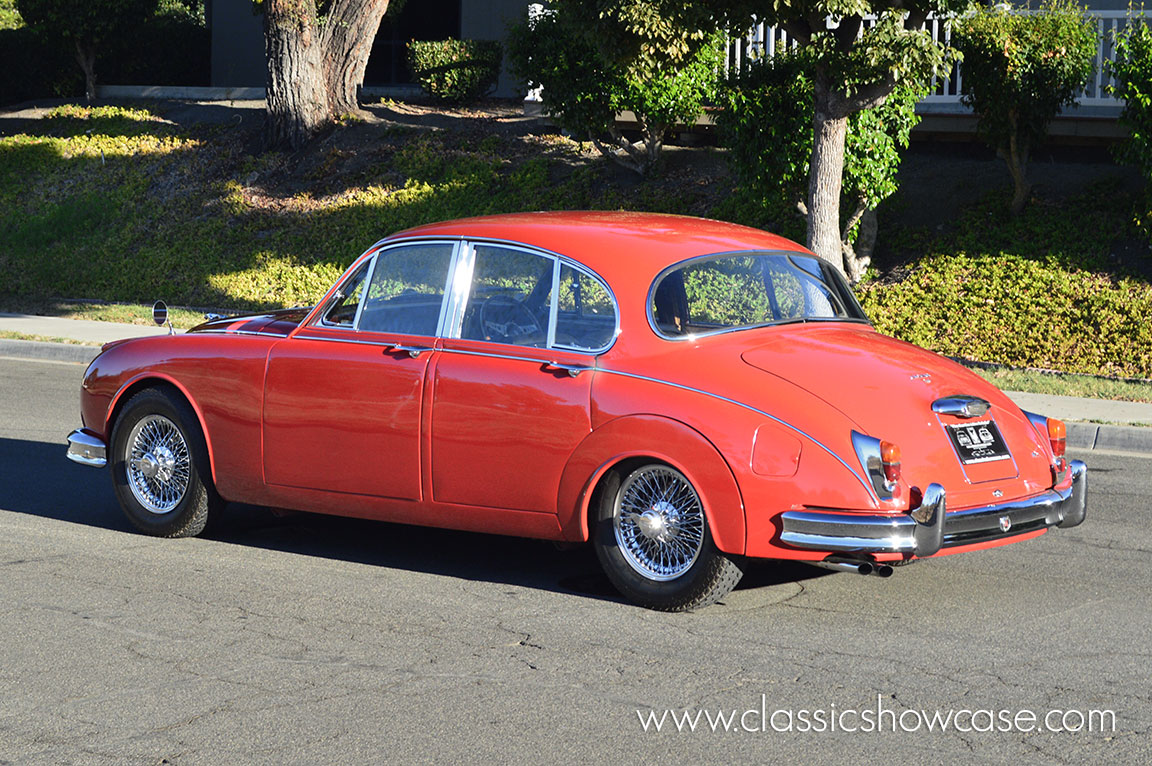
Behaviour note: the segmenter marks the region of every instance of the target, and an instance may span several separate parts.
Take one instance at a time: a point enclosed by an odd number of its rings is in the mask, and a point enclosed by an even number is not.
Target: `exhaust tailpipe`
[[[885,578],[892,576],[894,570],[891,565],[855,559],[836,557],[830,557],[822,561],[811,561],[806,563],[833,571],[850,572],[862,575],[870,575]]]

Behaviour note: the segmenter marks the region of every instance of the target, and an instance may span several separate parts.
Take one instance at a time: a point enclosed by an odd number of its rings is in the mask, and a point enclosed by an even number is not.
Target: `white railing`
[[[1131,23],[1152,23],[1152,11],[1144,12],[1090,10],[1086,15],[1095,20],[1097,31],[1097,45],[1094,72],[1077,103],[1083,106],[1098,106],[1119,107],[1122,103],[1107,91],[1112,79],[1105,70],[1103,62],[1114,60],[1115,52],[1114,40],[1117,33]],[[773,56],[777,51],[796,44],[783,29],[760,23],[751,29],[747,35],[729,40],[726,65],[728,69],[738,71],[745,62],[764,56]],[[937,75],[932,78],[928,96],[920,103],[931,104],[960,104],[963,73],[962,64],[956,64],[948,75]],[[930,18],[925,23],[935,40],[947,43],[951,40],[951,25],[947,20]],[[875,17],[865,17],[865,27],[875,24]]]

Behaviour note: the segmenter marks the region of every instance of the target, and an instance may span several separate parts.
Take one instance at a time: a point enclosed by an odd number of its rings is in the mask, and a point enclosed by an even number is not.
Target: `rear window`
[[[868,321],[846,282],[835,268],[816,257],[793,253],[739,253],[697,258],[677,265],[663,272],[654,283],[649,302],[650,319],[658,334],[670,338],[699,335],[773,324],[810,321]]]

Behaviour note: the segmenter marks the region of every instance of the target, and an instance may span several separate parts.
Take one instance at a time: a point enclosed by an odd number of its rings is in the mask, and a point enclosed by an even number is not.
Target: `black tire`
[[[211,482],[207,449],[194,411],[182,396],[164,388],[150,388],[133,395],[118,416],[112,430],[110,459],[115,492],[122,508],[131,523],[144,534],[168,538],[195,536],[203,531],[211,514],[223,505]]]
[[[676,612],[693,610],[713,604],[731,591],[744,574],[740,565],[715,547],[698,494],[682,473],[664,463],[647,463],[627,472],[611,471],[600,486],[593,534],[596,553],[609,580],[630,601],[651,609]],[[641,519],[635,500],[647,496],[643,483],[650,479],[654,485],[664,482],[676,493],[670,498],[665,490],[658,502],[646,504],[650,519]],[[662,554],[672,557],[669,565]]]

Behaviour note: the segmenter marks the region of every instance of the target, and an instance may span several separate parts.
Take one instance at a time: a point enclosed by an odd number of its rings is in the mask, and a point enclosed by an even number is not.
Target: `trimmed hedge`
[[[426,94],[439,101],[453,103],[464,103],[479,100],[494,88],[501,69],[503,50],[499,42],[486,40],[461,40],[450,39],[439,41],[410,41],[407,46],[407,62],[411,72]]]

